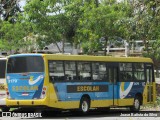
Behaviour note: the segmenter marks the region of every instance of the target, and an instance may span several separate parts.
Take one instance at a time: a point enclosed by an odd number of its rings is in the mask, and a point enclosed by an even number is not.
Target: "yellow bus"
[[[140,105],[149,104],[147,103],[154,104],[156,99],[156,94],[154,74],[153,63],[150,58],[119,57],[96,56],[74,55],[65,55],[43,54],[19,54],[15,55],[8,56],[6,77],[7,85],[7,97],[6,102],[8,107],[26,107],[36,109],[41,109],[41,110],[50,108],[52,109],[69,110],[78,109],[84,113],[88,112],[90,108],[99,108],[122,107],[129,107],[133,111],[140,111]]]

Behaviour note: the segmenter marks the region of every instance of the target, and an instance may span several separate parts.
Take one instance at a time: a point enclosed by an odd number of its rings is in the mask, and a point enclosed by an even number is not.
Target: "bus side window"
[[[132,63],[119,63],[120,73],[120,81],[132,81],[133,79],[133,74]]]
[[[78,62],[78,80],[83,80],[84,81],[91,80],[91,66],[90,62]]]
[[[65,61],[65,79],[68,80],[76,80],[76,66],[75,62],[69,61]]]
[[[107,81],[107,74],[106,67],[106,63],[100,62],[96,62],[94,63],[93,61],[92,66],[92,73],[93,75],[92,76],[93,80],[102,80]]]
[[[109,74],[109,81],[110,83],[114,83],[114,69],[113,68],[109,68],[108,72]]]
[[[65,79],[64,72],[64,68],[63,61],[49,61],[49,77],[51,82],[58,81],[64,81]]]
[[[134,73],[133,77],[134,81],[144,81],[145,80],[145,76],[144,72],[145,74],[144,69],[144,63],[133,63]]]

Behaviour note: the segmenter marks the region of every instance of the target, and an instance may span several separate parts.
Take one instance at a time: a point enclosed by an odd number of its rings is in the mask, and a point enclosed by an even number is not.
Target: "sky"
[[[20,1],[19,4],[19,5],[23,7],[25,5],[26,1],[27,0],[18,0]],[[116,0],[119,2],[124,1],[122,0]]]
[[[20,0],[19,5],[20,5],[22,10],[23,10],[24,5],[25,7],[26,0]]]

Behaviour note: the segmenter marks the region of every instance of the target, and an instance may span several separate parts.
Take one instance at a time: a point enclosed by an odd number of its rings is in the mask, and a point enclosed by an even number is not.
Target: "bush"
[[[160,97],[157,97],[157,105],[160,105]]]

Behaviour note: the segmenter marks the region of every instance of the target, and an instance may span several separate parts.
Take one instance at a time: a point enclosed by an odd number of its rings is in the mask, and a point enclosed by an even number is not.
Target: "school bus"
[[[6,78],[7,84],[7,97],[6,102],[8,107],[26,107],[36,109],[46,109],[48,108],[64,110],[68,110],[78,109],[84,113],[88,112],[92,108],[96,108],[125,107],[129,107],[133,111],[139,111],[141,105],[148,104],[154,104],[156,99],[156,94],[154,74],[153,63],[150,58],[134,57],[122,57],[98,56],[76,55],[66,55],[44,54],[18,54],[16,55],[12,55],[8,57]]]

